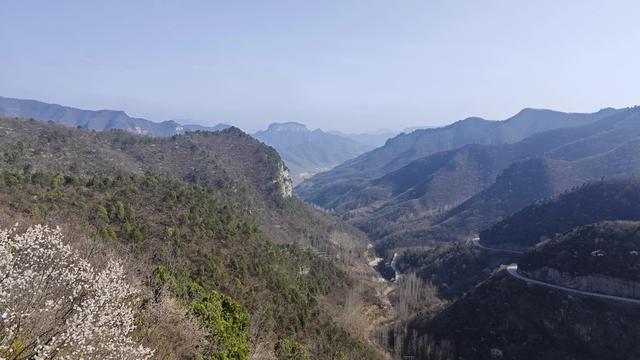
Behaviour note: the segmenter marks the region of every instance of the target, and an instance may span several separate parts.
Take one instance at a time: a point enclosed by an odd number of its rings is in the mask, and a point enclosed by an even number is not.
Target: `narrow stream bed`
[[[390,266],[394,272],[394,281],[397,281],[401,279],[402,277],[402,273],[397,269],[398,253],[394,253]]]
[[[398,253],[394,253],[394,255],[390,263],[379,257],[376,257],[375,266],[373,261],[369,264],[373,266],[373,267],[381,276],[383,278],[387,281],[396,281],[402,277],[402,273],[397,269],[396,264],[397,266]]]

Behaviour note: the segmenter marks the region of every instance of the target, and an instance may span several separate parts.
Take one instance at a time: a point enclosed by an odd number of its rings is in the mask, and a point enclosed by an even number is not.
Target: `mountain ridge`
[[[334,186],[320,190],[321,197],[305,198],[313,203],[326,206],[376,239],[385,241],[385,249],[401,239],[402,244],[417,244],[418,239],[451,241],[464,239],[486,226],[540,198],[551,196],[567,188],[588,180],[609,174],[625,175],[635,171],[634,141],[640,137],[640,112],[637,107],[619,110],[604,109],[612,114],[603,118],[597,113],[581,126],[559,128],[536,133],[518,142],[509,144],[469,144],[456,149],[436,153],[414,161],[396,171],[372,180],[366,180],[362,174],[359,185],[345,181],[342,187]],[[506,182],[514,182],[518,176],[518,188],[514,189]],[[537,183],[525,180],[527,175],[538,179]],[[511,205],[496,204],[497,199]],[[528,110],[523,113],[536,114],[535,110]],[[549,189],[541,188],[549,182]]]
[[[205,131],[218,131],[230,126],[225,124],[220,124],[213,126],[207,126],[191,124],[182,125],[172,119],[160,122],[156,122],[141,118],[130,117],[124,110],[87,110],[55,104],[47,103],[36,100],[0,97],[0,116],[23,118],[32,118],[42,121],[51,121],[73,127],[80,127],[98,131],[106,131],[114,129],[120,129],[136,133],[157,136],[170,136],[181,133],[200,130]]]
[[[388,140],[384,146],[362,155],[337,167],[332,172],[321,174],[309,180],[310,182],[329,181],[334,176],[349,176],[354,171],[360,171],[370,178],[384,174],[399,168],[416,159],[438,152],[454,149],[467,144],[474,144],[511,143],[537,132],[589,122],[591,120],[580,121],[585,117],[594,117],[593,121],[611,114],[615,109],[605,108],[595,113],[564,113],[552,110],[527,108],[522,110],[517,114],[507,119],[501,121],[487,120],[477,117],[470,117],[442,127],[426,129],[420,129],[408,134],[401,134]],[[305,187],[303,183],[299,188],[298,192],[306,198]],[[497,131],[487,133],[488,129]]]
[[[324,132],[320,129],[310,130],[304,124],[297,122],[285,122],[281,123],[271,123],[266,130],[259,131],[251,135],[278,149],[291,171],[291,177],[296,184],[304,178],[319,172],[328,170],[341,163],[375,147],[371,142],[379,138],[374,135],[364,134],[351,136],[347,134],[337,134],[333,132]],[[84,128],[97,131],[122,130],[138,134],[165,137],[199,131],[220,131],[232,126],[227,124],[220,124],[213,126],[207,126],[195,124],[182,124],[174,120],[158,122],[132,117],[122,110],[88,110],[43,102],[37,100],[0,97],[0,116],[50,121],[72,127]],[[360,137],[366,141],[356,140]]]

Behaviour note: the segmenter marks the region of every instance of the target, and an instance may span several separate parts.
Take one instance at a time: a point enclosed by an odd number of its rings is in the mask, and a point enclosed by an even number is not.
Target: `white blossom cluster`
[[[59,229],[54,229],[44,226],[35,226],[20,234],[14,231],[0,230],[0,360],[9,359],[149,359],[152,355],[152,351],[136,343],[129,335],[134,330],[132,305],[136,298],[136,290],[126,282],[123,267],[111,259],[102,271],[97,271],[64,241]]]

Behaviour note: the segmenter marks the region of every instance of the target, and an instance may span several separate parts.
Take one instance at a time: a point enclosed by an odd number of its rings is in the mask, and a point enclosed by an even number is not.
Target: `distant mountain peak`
[[[559,112],[553,110],[547,109],[538,108],[526,107],[528,108],[524,108],[514,115],[504,121],[506,121],[514,119],[516,119],[524,117],[539,116],[542,114],[549,113],[557,113]]]
[[[306,132],[310,130],[303,124],[295,122],[286,122],[282,123],[271,123],[266,131],[273,132]]]
[[[97,113],[105,113],[112,114],[116,116],[122,116],[129,117],[129,116],[125,111],[121,110],[99,109],[101,110],[99,110],[94,111]]]
[[[164,125],[177,127],[182,126],[182,125],[177,122],[173,120],[168,120],[160,122],[160,124],[164,124]]]
[[[240,137],[251,137],[239,128],[234,126],[230,126],[221,130],[221,133],[229,135],[232,135]]]
[[[597,112],[600,113],[605,113],[612,112],[616,111],[616,109],[612,107],[606,107],[601,109]]]
[[[453,124],[459,124],[457,125],[464,124],[473,123],[477,123],[481,122],[484,123],[491,120],[487,120],[481,117],[475,116],[471,116],[473,117],[468,117]]]

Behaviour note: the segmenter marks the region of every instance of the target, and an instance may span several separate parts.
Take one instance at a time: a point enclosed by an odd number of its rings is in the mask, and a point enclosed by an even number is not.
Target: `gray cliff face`
[[[277,184],[278,188],[279,195],[286,199],[287,198],[291,198],[293,195],[293,187],[292,182],[289,176],[289,173],[286,167],[281,160],[278,165],[278,168],[274,182]]]

